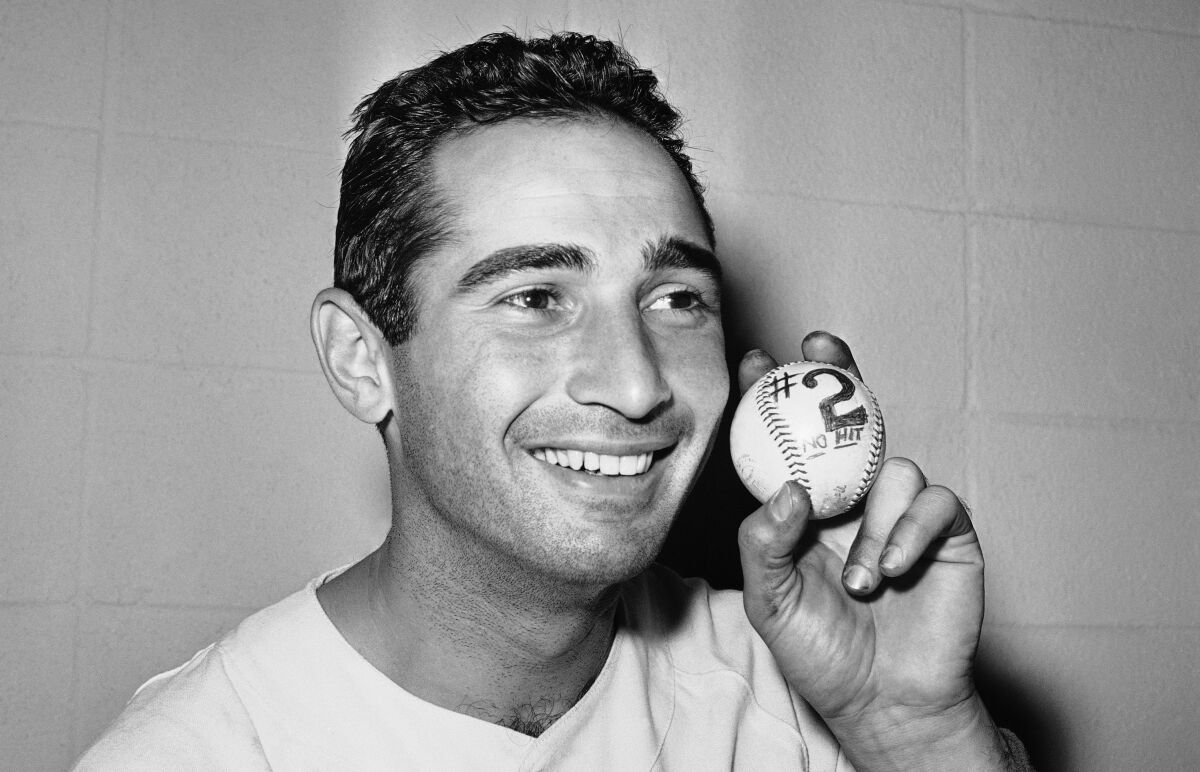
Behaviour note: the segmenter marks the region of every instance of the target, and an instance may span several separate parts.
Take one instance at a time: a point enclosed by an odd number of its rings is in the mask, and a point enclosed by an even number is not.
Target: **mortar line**
[[[1083,623],[1063,622],[1022,622],[1003,620],[1001,621],[985,621],[983,625],[984,632],[990,629],[1074,629],[1097,630],[1119,630],[1126,631],[1139,630],[1194,631],[1200,631],[1200,625],[1153,622],[1144,623],[1130,622]]]
[[[70,610],[73,612],[75,608],[75,600],[73,596],[54,599],[12,598],[0,599],[0,609],[10,609],[14,610],[25,609],[36,609],[40,608]]]
[[[1050,24],[1075,26],[1122,31],[1128,31],[1194,40],[1200,38],[1200,30],[1188,31],[1107,20],[1094,20],[1053,16],[1044,16],[1032,13],[985,8],[967,5],[976,14]]]
[[[962,106],[963,184],[968,212],[975,212],[979,208],[976,173],[978,135],[976,129],[977,112],[976,107],[976,67],[975,34],[973,19],[969,11],[963,10],[961,19],[962,43]]]
[[[1182,235],[1200,235],[1200,227],[1193,228],[1157,225],[1146,225],[1123,222],[1111,222],[1066,216],[1043,214],[1028,214],[1003,210],[993,207],[981,207],[969,212],[975,216],[1027,221],[1059,225],[1142,232]]]
[[[993,411],[973,410],[967,414],[977,419],[997,421],[1010,424],[1026,425],[1033,424],[1049,428],[1113,429],[1124,431],[1152,431],[1165,434],[1185,434],[1200,429],[1200,419],[1190,419],[1182,417],[1165,418],[1100,415],[1041,413],[1030,411]]]
[[[117,46],[113,38],[114,17],[120,0],[110,0],[106,10],[105,41],[105,51],[101,68],[100,121],[96,152],[96,170],[93,185],[93,203],[91,229],[91,245],[88,278],[88,292],[85,308],[85,328],[83,352],[88,355],[93,349],[95,335],[94,331],[101,245],[102,219],[104,208],[103,198],[107,157],[112,145],[113,133],[112,121],[115,111],[112,81],[115,69],[114,57]]]
[[[91,424],[96,413],[94,379],[86,369],[81,374],[83,386],[83,404],[80,418],[79,495],[76,518],[77,530],[75,560],[74,622],[72,634],[71,677],[71,708],[67,722],[72,755],[78,754],[90,739],[80,737],[82,699],[81,657],[83,616],[87,605],[84,600],[84,577],[88,541],[85,537],[89,526],[89,509],[92,498],[93,476],[90,447],[94,434]],[[88,276],[83,353],[85,358],[93,350],[99,276],[105,171],[111,146],[115,108],[113,80],[116,76],[119,47],[117,40],[119,25],[123,10],[120,0],[108,0],[105,16],[104,55],[101,67],[100,122],[96,153],[96,171],[94,180],[90,262]],[[81,358],[73,356],[72,361],[78,363]]]
[[[977,207],[975,168],[976,157],[975,148],[975,57],[972,19],[968,10],[962,8],[960,20],[962,51],[962,97],[963,191],[969,212],[962,215],[961,231],[962,237],[963,311],[965,328],[963,337],[964,389],[962,406],[966,425],[965,493],[971,501],[979,498],[977,446],[976,439],[979,435],[976,414],[978,402],[978,365],[975,360],[980,322],[980,287],[974,245],[975,228],[970,212]]]
[[[717,186],[716,192],[709,191],[710,198],[715,198],[722,192],[749,195],[783,197],[812,202],[945,215],[968,215],[1035,222],[1047,224],[1182,235],[1200,235],[1200,227],[1194,228],[1114,222],[1042,213],[1031,214],[1004,210],[994,207],[977,205],[973,207],[963,206],[947,206],[943,207],[892,201],[874,201],[816,194],[803,191],[762,188],[750,188],[733,185]]]
[[[101,123],[98,121],[89,125],[81,122],[59,121],[48,121],[18,117],[1,117],[0,126],[7,127],[47,128],[56,130],[86,132],[98,134],[102,129]]]
[[[93,600],[90,604],[96,607],[123,609],[143,609],[157,611],[196,611],[200,612],[215,611],[229,611],[247,615],[263,609],[287,596],[286,592],[274,600],[269,600],[259,604],[237,604],[184,602],[144,601]]]
[[[1079,26],[1156,34],[1193,39],[1200,38],[1200,28],[1193,30],[1180,29],[1164,26],[1141,25],[1136,23],[1111,20],[1076,18],[1067,16],[1045,15],[1025,11],[996,9],[969,2],[956,2],[949,0],[874,0],[874,2],[891,5],[903,5],[922,8],[956,9],[969,11],[976,14],[1054,24]]]
[[[286,143],[222,137],[207,137],[174,132],[152,131],[133,129],[123,129],[113,132],[118,135],[142,139],[155,139],[173,142],[187,142],[215,146],[254,150],[268,149],[273,150],[280,150],[312,156],[324,157],[337,162],[344,158],[345,148],[338,150],[320,150]]]
[[[25,361],[45,361],[77,364],[84,367],[98,368],[127,366],[133,368],[154,368],[178,372],[182,371],[197,370],[220,372],[247,372],[265,374],[311,375],[319,372],[318,366],[299,368],[260,365],[247,363],[189,362],[127,358],[111,356],[31,352],[0,352],[0,360]]]

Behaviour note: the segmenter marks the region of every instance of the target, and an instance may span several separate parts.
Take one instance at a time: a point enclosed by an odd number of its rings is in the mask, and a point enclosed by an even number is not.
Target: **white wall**
[[[245,614],[373,546],[388,517],[382,448],[372,428],[353,423],[329,395],[308,346],[306,319],[311,295],[329,281],[342,129],[357,98],[397,71],[494,29],[570,28],[623,38],[687,115],[698,165],[706,171],[735,310],[735,336],[792,358],[805,331],[820,326],[848,337],[888,414],[892,451],[911,455],[973,503],[989,562],[989,608],[980,673],[998,715],[1025,734],[1045,770],[1187,769],[1200,754],[1200,681],[1194,655],[1200,648],[1200,473],[1200,4],[1192,0],[1049,0],[702,2],[322,2],[9,0],[0,5],[0,691],[0,768],[64,769],[148,675],[178,663]]]

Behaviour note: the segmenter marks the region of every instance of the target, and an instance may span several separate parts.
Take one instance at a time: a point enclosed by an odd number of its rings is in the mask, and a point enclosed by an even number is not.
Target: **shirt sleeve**
[[[181,668],[154,677],[140,688],[119,716],[75,764],[72,772],[148,772],[153,769],[183,772],[218,769],[267,770],[269,766],[251,720],[224,668],[219,647],[213,646],[200,652]]]

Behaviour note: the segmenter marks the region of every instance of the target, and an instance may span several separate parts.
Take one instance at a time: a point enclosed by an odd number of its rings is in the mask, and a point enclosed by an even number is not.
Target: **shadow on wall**
[[[978,690],[997,724],[1014,732],[1023,741],[1036,770],[1067,770],[1073,768],[1069,752],[1069,744],[1065,740],[1067,725],[1065,718],[1051,707],[1051,702],[1041,690],[1021,674],[1005,668],[983,652],[976,660],[975,677]]]
[[[727,358],[731,375],[731,398],[708,463],[670,532],[658,560],[684,577],[702,577],[717,589],[742,589],[742,580],[736,533],[741,521],[760,505],[745,488],[734,470],[729,450],[728,429],[739,396],[736,380],[737,365],[743,353],[767,337],[745,314],[736,313],[738,287],[734,284],[726,289],[727,302],[725,319]],[[1068,723],[1039,686],[1031,682],[1029,675],[1018,672],[981,649],[975,672],[978,689],[998,725],[1009,729],[1022,739],[1037,770],[1064,770],[1072,768],[1065,736]],[[723,251],[729,265],[747,265],[737,257],[737,245]]]
[[[702,577],[717,589],[742,589],[742,578],[737,539],[740,522],[760,506],[738,478],[731,459],[728,438],[731,420],[741,395],[737,382],[737,370],[741,357],[752,348],[762,346],[766,336],[749,314],[737,312],[753,294],[744,287],[752,277],[739,276],[737,271],[754,264],[742,256],[755,251],[754,245],[732,243],[720,246],[721,259],[726,268],[723,304],[727,364],[730,375],[730,395],[717,438],[705,469],[683,507],[669,534],[659,560],[683,576]]]
[[[659,558],[660,562],[685,577],[702,577],[717,589],[739,589],[743,586],[737,540],[739,524],[760,505],[746,490],[737,476],[730,458],[728,439],[728,429],[732,413],[730,408],[723,419],[721,431],[705,469],[671,529]]]

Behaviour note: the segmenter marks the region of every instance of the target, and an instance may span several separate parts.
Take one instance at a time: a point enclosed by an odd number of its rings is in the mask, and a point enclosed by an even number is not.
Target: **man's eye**
[[[545,288],[531,288],[518,291],[503,298],[502,302],[521,308],[538,311],[550,310],[558,306],[558,298],[553,291]]]
[[[680,290],[668,293],[656,299],[650,306],[650,310],[692,310],[702,306],[702,300],[696,292]]]

